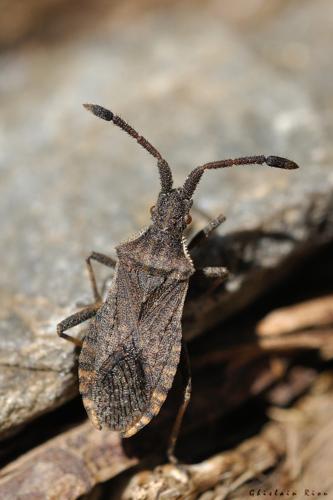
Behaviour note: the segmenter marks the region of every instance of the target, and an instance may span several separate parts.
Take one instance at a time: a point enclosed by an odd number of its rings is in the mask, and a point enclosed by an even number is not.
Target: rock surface
[[[74,499],[89,492],[96,484],[109,478],[136,464],[137,460],[126,457],[122,449],[120,437],[116,433],[100,432],[95,429],[91,431],[90,423],[86,422],[38,447],[31,452],[26,454],[3,470],[0,474],[0,494],[3,499],[17,498],[42,499],[49,498],[67,500]]]
[[[332,147],[327,137],[332,127],[332,95],[325,78],[332,66],[331,58],[320,59],[315,55],[331,52],[327,42],[329,1],[319,0],[314,8],[311,2],[273,2],[276,9],[265,9],[262,2],[239,2],[251,6],[237,17],[230,1],[221,8],[218,2],[207,2],[205,6],[171,5],[132,14],[130,3],[123,9],[112,9],[82,30],[54,38],[36,34],[30,41],[0,55],[1,122],[0,127],[0,197],[2,266],[0,320],[0,432],[4,435],[75,394],[75,359],[72,347],[55,335],[56,323],[77,309],[78,304],[92,301],[83,259],[92,250],[113,254],[114,245],[149,222],[149,208],[154,202],[158,189],[158,178],[154,161],[131,140],[115,128],[88,115],[81,107],[81,102],[92,101],[110,107],[120,114],[157,146],[173,167],[176,184],[182,183],[190,168],[207,161],[246,154],[276,154],[296,160],[303,168],[297,172],[284,172],[261,168],[211,172],[203,179],[195,199],[197,208],[213,217],[222,211],[228,218],[220,234],[257,228],[286,207],[294,207],[301,223],[290,235],[303,243],[314,244],[307,217],[311,196],[327,201],[322,216],[328,222],[324,228],[324,239],[331,235]],[[310,15],[319,32],[319,42],[313,27],[310,38],[298,29],[300,11],[303,19]],[[296,248],[284,243],[284,251],[276,251],[275,267]],[[320,216],[315,223],[316,228],[323,227]]]

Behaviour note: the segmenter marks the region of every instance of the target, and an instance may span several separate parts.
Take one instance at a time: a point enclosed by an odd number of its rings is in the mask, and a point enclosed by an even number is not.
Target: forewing
[[[150,383],[150,390],[146,405],[140,417],[123,432],[124,437],[128,437],[134,434],[150,422],[153,417],[158,414],[172,385],[179,361],[181,349],[181,317],[188,284],[184,282],[170,281],[166,280],[165,284],[152,293],[147,301],[142,307],[139,332],[140,351],[144,354],[144,365],[145,373],[149,373]]]
[[[120,268],[114,285],[106,302],[92,322],[80,356],[80,389],[86,409],[93,423],[99,428],[105,425],[111,429],[119,431],[126,437],[133,435],[150,421],[159,411],[173,382],[179,360],[181,345],[181,316],[187,289],[187,281],[179,281],[171,277],[146,271],[146,273]]]

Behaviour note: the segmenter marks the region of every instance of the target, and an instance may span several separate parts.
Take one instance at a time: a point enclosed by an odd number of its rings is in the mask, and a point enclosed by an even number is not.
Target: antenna
[[[82,104],[85,108],[96,116],[107,121],[112,121],[117,126],[126,132],[132,137],[147,151],[155,158],[156,158],[160,176],[161,186],[162,192],[167,192],[171,191],[173,182],[171,170],[166,160],[162,158],[162,157],[158,150],[149,142],[119,116],[114,114],[113,112],[101,106],[93,104]]]
[[[271,167],[286,169],[290,170],[299,168],[297,164],[287,159],[276,156],[268,156],[260,155],[258,156],[250,156],[233,159],[229,159],[207,163],[194,169],[187,178],[183,186],[183,192],[186,199],[191,199],[196,188],[205,170],[231,167],[245,165],[265,164]]]

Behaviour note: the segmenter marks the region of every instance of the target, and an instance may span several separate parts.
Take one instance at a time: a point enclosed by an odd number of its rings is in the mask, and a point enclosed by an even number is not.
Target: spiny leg
[[[191,375],[189,357],[187,347],[184,341],[182,347],[181,357],[180,361],[181,373],[184,385],[183,400],[179,409],[170,435],[168,448],[167,451],[167,456],[170,463],[177,464],[178,461],[174,453],[182,422],[185,413],[190,400],[191,394]]]
[[[60,337],[65,339],[73,343],[77,346],[82,347],[82,340],[76,338],[64,333],[65,331],[78,325],[93,317],[97,312],[100,307],[100,302],[92,305],[88,306],[80,311],[71,315],[65,319],[60,322],[57,326],[57,333]]]
[[[96,277],[92,265],[91,260],[94,260],[108,267],[114,268],[116,265],[116,260],[110,257],[98,252],[93,252],[87,257],[86,262],[87,266],[90,280],[93,291],[93,294],[96,302],[101,302],[102,298],[97,288]]]
[[[216,228],[226,220],[226,217],[222,214],[219,215],[219,216],[212,220],[201,230],[193,237],[188,246],[189,250],[190,250],[204,242]]]

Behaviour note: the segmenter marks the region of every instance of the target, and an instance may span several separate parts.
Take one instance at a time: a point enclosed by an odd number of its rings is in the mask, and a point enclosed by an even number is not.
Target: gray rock
[[[309,197],[317,193],[328,201],[333,183],[331,165],[332,151],[326,135],[327,127],[309,89],[265,59],[222,19],[214,15],[214,5],[202,9],[173,6],[118,24],[107,16],[79,35],[37,45],[31,44],[0,56],[1,127],[0,134],[0,198],[2,267],[0,316],[1,320],[0,345],[1,382],[0,391],[0,429],[7,433],[73,395],[75,383],[75,360],[72,347],[55,335],[56,323],[77,309],[78,304],[91,302],[91,292],[85,270],[84,257],[92,250],[113,254],[113,246],[149,222],[149,207],[154,203],[158,190],[158,177],[154,161],[123,133],[85,113],[80,104],[90,100],[108,106],[123,116],[161,150],[173,167],[176,183],[182,183],[191,168],[206,161],[245,154],[268,153],[289,157],[303,166],[299,172],[284,172],[261,168],[209,172],[202,181],[195,200],[199,209],[213,216],[223,211],[228,218],[220,234],[255,229],[286,206],[297,206],[299,220],[305,220]],[[275,267],[296,248],[284,242],[284,252],[278,250],[272,260]],[[304,235],[290,234],[303,243],[312,238],[307,226],[288,224]],[[269,244],[259,256],[269,261]]]
[[[87,493],[98,483],[104,481],[122,472],[128,468],[137,464],[136,458],[128,458],[124,452],[119,435],[105,431],[92,430],[89,422],[85,422],[35,448],[10,464],[0,472],[0,498],[17,500],[22,498],[33,499],[53,499],[71,500],[81,497]]]

